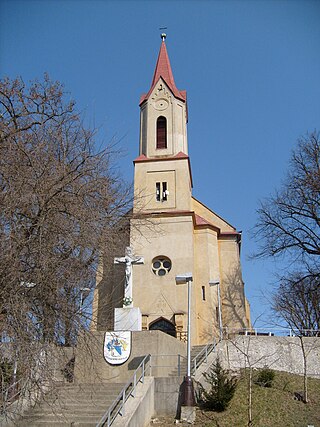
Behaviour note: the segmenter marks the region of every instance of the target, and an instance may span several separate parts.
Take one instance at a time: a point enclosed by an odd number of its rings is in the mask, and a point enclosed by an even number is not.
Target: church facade
[[[150,89],[140,100],[140,134],[139,155],[134,161],[134,204],[127,237],[123,239],[123,246],[130,246],[134,254],[143,257],[144,263],[134,264],[132,272],[132,306],[140,309],[142,316],[142,330],[158,329],[182,339],[186,338],[188,297],[187,286],[176,284],[175,276],[191,272],[193,277],[191,303],[191,337],[193,345],[212,341],[213,337],[218,337],[220,332],[219,313],[223,328],[238,329],[250,327],[250,309],[245,296],[240,263],[241,233],[225,220],[192,196],[192,177],[188,151],[187,128],[188,117],[186,93],[176,87],[165,43],[163,38]],[[106,316],[116,307],[122,306],[124,272],[114,265],[110,256],[110,262],[103,260],[98,276],[93,307],[94,316],[93,329],[105,330],[112,327],[112,316]],[[122,252],[113,256],[122,256]]]

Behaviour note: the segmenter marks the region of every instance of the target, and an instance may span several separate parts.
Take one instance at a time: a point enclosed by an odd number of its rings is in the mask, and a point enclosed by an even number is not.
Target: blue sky
[[[287,169],[287,163],[296,140],[299,136],[320,127],[320,1],[262,1],[201,1],[191,0],[177,1],[54,0],[0,0],[0,75],[12,77],[21,75],[26,82],[47,72],[54,79],[63,82],[90,124],[99,128],[98,142],[105,144],[114,138],[119,140],[127,155],[118,163],[127,180],[133,179],[132,161],[138,154],[139,122],[139,96],[149,89],[161,41],[159,27],[168,26],[166,43],[177,87],[187,90],[189,115],[188,138],[194,184],[193,195],[243,232],[242,261],[246,292],[251,304],[253,321],[259,317],[259,326],[267,321],[268,308],[262,294],[268,295],[274,281],[275,268],[281,268],[281,261],[249,261],[248,257],[257,246],[248,233],[256,222],[258,202],[279,187]]]

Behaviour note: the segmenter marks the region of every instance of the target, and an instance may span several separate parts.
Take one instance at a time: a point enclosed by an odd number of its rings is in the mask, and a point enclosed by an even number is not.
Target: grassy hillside
[[[303,378],[299,376],[277,371],[272,388],[264,388],[254,384],[252,395],[252,404],[253,426],[258,427],[292,427],[290,426],[305,427],[312,425],[315,427],[320,427],[320,380],[308,379],[310,404],[305,404],[294,399],[294,392],[301,392],[303,389]],[[221,413],[199,411],[195,426],[216,427],[244,427],[248,425],[248,407],[247,403],[248,393],[248,384],[247,379],[244,375],[239,383],[234,397],[226,411]]]

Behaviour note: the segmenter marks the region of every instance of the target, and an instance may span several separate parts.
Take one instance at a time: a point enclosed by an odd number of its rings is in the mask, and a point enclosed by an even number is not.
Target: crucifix
[[[132,264],[144,264],[144,258],[140,256],[133,255],[132,248],[127,246],[125,252],[125,257],[120,257],[114,258],[114,264],[125,264],[125,283],[124,302],[123,307],[133,307],[132,294],[132,273],[133,269]]]

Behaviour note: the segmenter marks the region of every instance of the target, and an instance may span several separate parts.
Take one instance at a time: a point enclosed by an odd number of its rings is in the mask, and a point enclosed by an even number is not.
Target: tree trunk
[[[301,335],[299,338],[301,343],[301,347],[303,356],[303,365],[304,387],[304,403],[308,403],[308,390],[307,371],[307,359],[306,350],[304,344],[303,338]]]
[[[252,369],[250,365],[249,372],[248,391],[248,427],[252,426]]]

